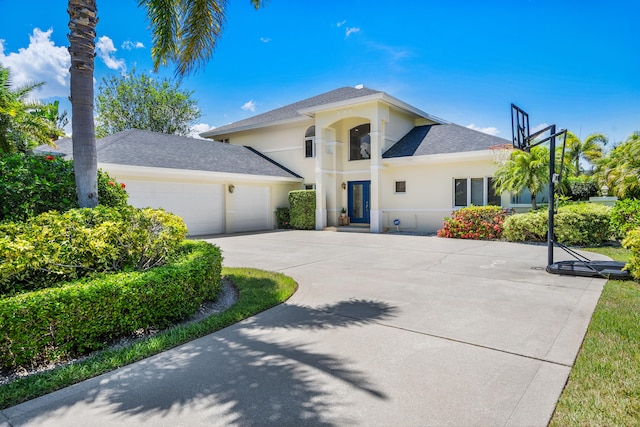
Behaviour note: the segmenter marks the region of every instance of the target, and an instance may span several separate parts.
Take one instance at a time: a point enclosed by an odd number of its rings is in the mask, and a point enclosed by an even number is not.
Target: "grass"
[[[567,383],[556,407],[550,426],[623,426],[640,425],[640,286],[637,282],[609,280],[606,284],[595,310],[583,343]],[[602,247],[587,250],[604,254],[616,260],[625,262],[629,260],[630,252],[623,248]]]
[[[229,326],[285,301],[295,292],[297,285],[294,280],[282,274],[247,268],[223,268],[222,274],[234,283],[239,290],[239,300],[229,309],[219,314],[188,325],[173,327],[155,335],[118,349],[111,349],[99,352],[77,363],[61,366],[55,369],[23,378],[0,387],[0,410],[105,373],[154,355]]]

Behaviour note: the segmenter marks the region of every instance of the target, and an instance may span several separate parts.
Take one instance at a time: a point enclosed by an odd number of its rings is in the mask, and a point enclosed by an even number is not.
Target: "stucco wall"
[[[381,184],[380,193],[382,216],[382,227],[395,229],[394,220],[400,219],[399,230],[433,233],[442,227],[443,218],[450,215],[454,208],[454,178],[481,178],[493,176],[496,166],[491,157],[479,154],[476,160],[467,155],[467,159],[459,158],[455,161],[455,156],[430,162],[425,158],[421,164],[411,164],[407,161],[396,161],[386,164],[381,173]],[[406,181],[406,193],[395,193],[395,181]]]

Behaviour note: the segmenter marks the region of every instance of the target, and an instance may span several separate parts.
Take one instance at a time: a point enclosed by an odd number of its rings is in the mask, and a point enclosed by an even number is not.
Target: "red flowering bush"
[[[504,220],[507,216],[507,211],[497,206],[470,206],[472,207],[462,208],[452,213],[452,218],[445,218],[442,229],[438,230],[437,235],[440,237],[470,239],[482,240],[493,239],[499,239],[502,233]]]

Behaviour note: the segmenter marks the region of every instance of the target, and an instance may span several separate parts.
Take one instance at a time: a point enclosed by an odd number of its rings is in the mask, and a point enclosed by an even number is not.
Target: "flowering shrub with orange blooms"
[[[452,218],[445,218],[442,229],[438,230],[437,235],[440,237],[470,239],[482,240],[499,239],[501,236],[503,228],[503,223],[509,212],[498,206],[471,206],[466,208],[462,208],[452,213]]]

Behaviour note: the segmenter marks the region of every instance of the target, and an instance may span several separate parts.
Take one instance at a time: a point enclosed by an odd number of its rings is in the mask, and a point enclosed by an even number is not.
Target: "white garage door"
[[[237,185],[233,193],[234,199],[234,231],[237,232],[251,231],[268,230],[273,228],[270,204],[270,191],[269,187]]]
[[[169,182],[157,182],[139,181],[128,179],[126,183],[126,189],[129,194],[129,203],[137,207],[145,207],[162,208],[183,218],[187,226],[189,235],[219,234],[224,232],[224,217],[223,186],[219,184],[212,184]]]

